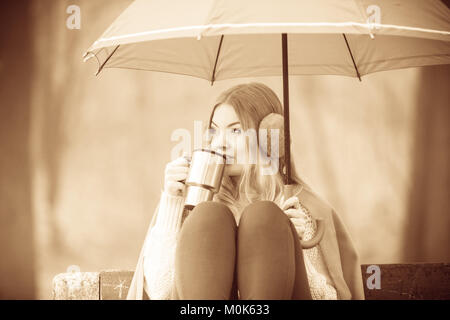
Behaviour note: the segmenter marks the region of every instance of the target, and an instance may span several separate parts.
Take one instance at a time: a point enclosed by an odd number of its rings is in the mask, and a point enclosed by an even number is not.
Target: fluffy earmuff
[[[261,151],[265,152],[270,158],[271,152],[272,140],[272,134],[271,129],[278,129],[278,139],[279,153],[279,157],[284,157],[284,118],[281,114],[275,113],[270,113],[264,117],[261,121],[259,125],[259,129],[265,129],[267,133],[267,145],[266,145],[260,141],[260,145]],[[273,138],[276,138],[275,134]]]

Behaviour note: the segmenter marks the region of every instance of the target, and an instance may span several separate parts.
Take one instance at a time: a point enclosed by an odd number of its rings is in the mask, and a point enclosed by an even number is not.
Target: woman
[[[199,203],[190,213],[183,212],[185,186],[183,182],[187,178],[189,161],[183,156],[166,165],[164,189],[146,236],[128,294],[127,299],[328,299],[364,299],[362,280],[358,257],[348,233],[332,207],[314,193],[297,174],[292,160],[291,173],[295,186],[294,196],[284,200],[283,193],[285,165],[283,155],[271,161],[278,161],[278,170],[272,174],[261,174],[267,166],[261,160],[262,145],[258,147],[258,161],[241,163],[235,157],[244,154],[249,156],[252,145],[243,133],[252,129],[257,130],[262,119],[272,114],[282,115],[282,106],[276,94],[268,87],[258,82],[234,86],[220,96],[211,113],[209,124],[209,148],[228,156],[220,190],[211,201]],[[312,239],[316,228],[314,221],[317,217],[325,222],[325,233],[319,246],[302,250],[299,239]]]

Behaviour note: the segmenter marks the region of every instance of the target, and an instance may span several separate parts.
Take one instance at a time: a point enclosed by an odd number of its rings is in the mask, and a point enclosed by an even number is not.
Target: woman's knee
[[[281,209],[272,201],[257,201],[249,205],[243,210],[239,225],[239,228],[255,228],[259,229],[264,228],[269,228],[277,226],[286,222],[287,217]]]
[[[215,225],[223,226],[225,224],[230,223],[235,224],[235,220],[233,214],[229,208],[224,204],[217,202],[210,201],[206,201],[198,204],[191,212],[188,216],[187,220],[191,223],[200,224],[205,227],[209,227]]]

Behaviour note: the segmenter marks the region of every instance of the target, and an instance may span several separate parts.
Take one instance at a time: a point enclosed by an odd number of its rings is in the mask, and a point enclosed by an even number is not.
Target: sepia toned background
[[[0,298],[51,299],[51,279],[57,274],[68,270],[97,271],[104,269],[134,269],[145,234],[162,189],[164,168],[177,141],[171,141],[172,132],[181,127],[193,132],[195,120],[207,121],[215,98],[223,91],[236,84],[258,80],[271,87],[282,100],[282,79],[277,77],[225,80],[210,85],[207,81],[185,76],[132,70],[106,69],[97,78],[95,61],[82,62],[83,53],[131,1],[125,0],[65,1],[9,1],[1,8],[0,96]],[[450,262],[450,203],[450,156],[449,65],[377,73],[363,77],[362,83],[354,78],[331,76],[298,76],[290,78],[290,97],[293,158],[301,176],[334,207],[345,223],[359,251],[362,263]],[[66,28],[66,7],[72,4],[81,7],[81,28],[72,30]]]

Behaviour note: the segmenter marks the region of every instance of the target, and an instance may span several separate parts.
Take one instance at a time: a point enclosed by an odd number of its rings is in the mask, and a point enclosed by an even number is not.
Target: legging
[[[171,298],[175,300],[210,300],[238,300],[279,300],[299,300],[311,298],[300,242],[294,226],[287,215],[272,201],[257,201],[244,208],[238,227],[230,209],[222,203],[207,201],[196,206],[185,220],[180,231],[175,258],[175,287]]]

